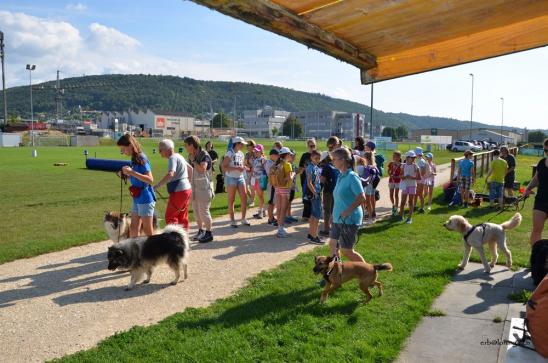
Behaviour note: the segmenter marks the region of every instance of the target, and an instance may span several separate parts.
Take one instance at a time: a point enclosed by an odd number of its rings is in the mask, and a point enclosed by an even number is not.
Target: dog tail
[[[504,230],[508,230],[516,228],[521,224],[522,218],[521,214],[520,213],[516,213],[511,219],[505,222],[500,225]]]
[[[179,234],[183,242],[185,252],[189,251],[189,240],[187,234],[187,233],[184,228],[183,228],[179,225],[173,224],[169,224],[160,232],[165,233],[174,233]]]
[[[376,271],[383,270],[392,271],[392,265],[389,263],[383,263],[381,264],[376,264],[375,263],[374,268]]]

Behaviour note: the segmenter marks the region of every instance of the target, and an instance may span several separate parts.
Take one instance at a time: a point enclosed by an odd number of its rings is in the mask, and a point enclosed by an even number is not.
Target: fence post
[[[450,177],[449,181],[451,182],[453,179],[454,174],[455,170],[455,165],[456,163],[454,158],[452,159],[451,160],[451,166]]]
[[[474,170],[476,177],[477,175],[477,156],[478,155],[474,154]]]

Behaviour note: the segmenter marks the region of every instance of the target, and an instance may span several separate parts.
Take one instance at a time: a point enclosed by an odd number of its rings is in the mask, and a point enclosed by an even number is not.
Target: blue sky
[[[26,63],[34,63],[38,66],[33,76],[38,82],[55,78],[55,69],[61,69],[63,78],[85,74],[131,73],[169,74],[211,80],[241,81],[268,84],[319,93],[369,104],[369,86],[360,85],[359,69],[292,41],[228,17],[188,1],[174,0],[144,1],[115,0],[73,1],[51,1],[3,0],[0,4],[0,28],[6,35],[6,73],[8,86],[26,84],[28,75],[24,69]],[[511,55],[375,84],[375,108],[386,111],[449,117],[466,120],[470,117],[470,73],[475,73],[474,108],[474,120],[499,125],[501,118],[501,96],[505,99],[504,119],[506,125],[533,128],[548,128],[548,47]]]

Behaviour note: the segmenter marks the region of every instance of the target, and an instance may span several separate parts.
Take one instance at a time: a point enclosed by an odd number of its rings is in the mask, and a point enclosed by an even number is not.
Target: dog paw
[[[491,269],[486,269],[485,268],[484,273],[489,274],[491,273]]]
[[[494,268],[495,267],[495,263],[491,263],[488,265],[492,268]]]
[[[457,268],[458,271],[461,271],[465,269],[466,268],[460,265],[458,265]]]

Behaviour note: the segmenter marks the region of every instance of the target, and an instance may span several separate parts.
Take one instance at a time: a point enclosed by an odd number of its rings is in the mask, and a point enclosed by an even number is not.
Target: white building
[[[304,136],[307,138],[312,137],[320,139],[325,139],[331,136],[337,136],[346,140],[351,140],[359,135],[364,136],[367,130],[367,126],[363,114],[334,111],[308,111],[304,112],[296,112],[292,115],[297,118],[304,128]]]
[[[265,106],[264,108],[256,110],[248,110],[243,112],[243,116],[244,130],[242,131],[253,137],[257,137],[270,138],[274,136],[272,130],[275,128],[281,132],[283,124],[287,118],[292,113],[281,110],[276,110],[269,106]]]
[[[164,112],[157,113],[149,109],[145,111],[132,111],[134,110],[119,112],[102,112],[100,126],[102,128],[115,130],[121,132],[133,130],[139,130],[151,136],[160,137],[167,137],[182,138],[183,136],[192,134],[199,135],[209,134],[210,124],[210,120],[198,120],[189,114]]]

